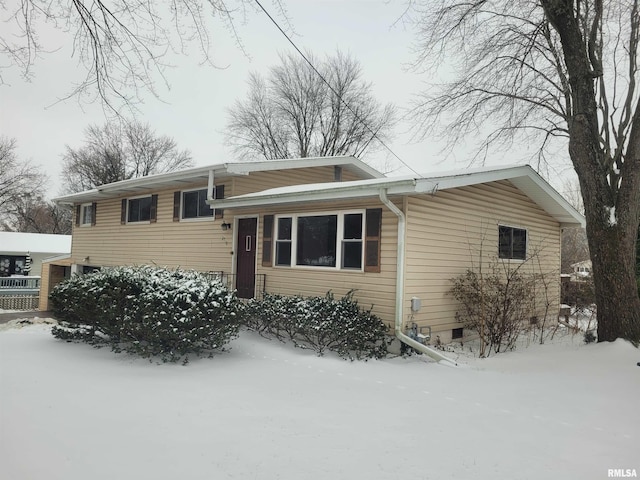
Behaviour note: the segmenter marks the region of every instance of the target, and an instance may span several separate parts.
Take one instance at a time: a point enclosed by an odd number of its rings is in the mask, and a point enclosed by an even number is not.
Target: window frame
[[[527,260],[529,240],[529,234],[528,229],[511,225],[503,224],[498,224],[498,259],[503,260],[516,261],[523,262]],[[514,256],[514,235],[513,235],[515,231],[520,231],[524,232],[524,255],[522,258]],[[510,229],[510,252],[508,256],[503,256],[501,246],[501,229],[506,229]]]
[[[126,224],[150,224],[153,217],[152,212],[153,198],[153,194],[146,194],[144,195],[134,196],[126,198]],[[132,201],[141,199],[143,198],[149,198],[150,203],[149,210],[149,219],[139,220],[130,221],[131,203]]]
[[[274,268],[287,268],[296,269],[337,271],[346,272],[359,272],[361,273],[365,271],[365,231],[366,209],[352,209],[348,210],[279,214],[274,215],[273,226],[273,236],[271,256]],[[337,221],[335,251],[335,266],[297,264],[298,245],[298,219],[302,217],[323,217],[326,216],[335,216]],[[343,245],[346,243],[356,243],[359,242],[361,246],[360,251],[360,268],[348,267],[344,267]],[[357,214],[361,216],[361,228],[360,239],[344,239],[344,230],[345,215]],[[291,244],[290,264],[277,263],[277,244],[284,242]],[[279,239],[280,235],[280,219],[291,218],[291,239]]]
[[[79,227],[89,227],[95,224],[95,220],[94,203],[84,203],[80,205],[80,216]],[[88,211],[92,212],[88,222],[86,220],[86,213],[84,213]]]
[[[206,199],[208,196],[208,187],[202,188],[196,188],[181,190],[180,193],[180,221],[191,222],[207,221],[211,221],[215,220],[215,209],[211,208],[207,203],[207,207],[211,213],[210,215],[198,215],[195,217],[185,217],[185,194],[195,192],[204,192]]]
[[[24,270],[26,266],[28,256],[24,255],[12,255],[6,254],[4,255],[0,255],[0,261],[4,262],[5,260],[7,263],[7,268],[5,277],[18,276],[24,275]],[[19,272],[16,272],[16,265],[19,261],[22,265]],[[1,274],[0,277],[4,277]]]

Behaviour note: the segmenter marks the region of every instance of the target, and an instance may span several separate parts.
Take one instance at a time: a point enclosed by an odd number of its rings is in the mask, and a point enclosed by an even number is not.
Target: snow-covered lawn
[[[606,479],[609,469],[635,469],[640,474],[640,353],[626,342],[582,345],[580,335],[561,343],[535,346],[483,360],[463,357],[461,369],[432,363],[419,356],[352,363],[329,356],[323,358],[246,332],[232,342],[230,351],[211,358],[194,360],[187,366],[153,363],[80,344],[70,344],[52,338],[47,324],[0,330],[0,478],[9,480],[244,479],[334,480],[339,479]]]

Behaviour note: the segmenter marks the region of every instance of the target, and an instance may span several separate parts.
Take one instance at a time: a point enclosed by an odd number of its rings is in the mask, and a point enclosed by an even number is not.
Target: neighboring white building
[[[72,235],[61,235],[14,232],[0,232],[0,277],[17,276],[41,276],[42,260],[50,257],[70,254]],[[29,263],[28,258],[30,259],[30,268]]]
[[[581,281],[591,277],[592,273],[592,264],[591,260],[585,260],[587,261],[578,262],[571,265],[572,269],[571,277],[573,281]]]

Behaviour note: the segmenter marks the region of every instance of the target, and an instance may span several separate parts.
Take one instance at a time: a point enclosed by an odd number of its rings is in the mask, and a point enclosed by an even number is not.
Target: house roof
[[[40,234],[36,233],[10,232],[0,232],[0,253],[21,253],[19,254],[34,253],[69,254],[71,251],[71,235]]]
[[[304,158],[296,159],[274,160],[255,162],[245,162],[225,163],[199,167],[173,172],[152,175],[106,184],[87,191],[71,194],[55,198],[54,202],[62,204],[69,204],[89,202],[126,195],[135,195],[151,189],[178,188],[201,181],[206,184],[211,171],[216,179],[245,175],[254,172],[279,170],[337,165],[367,178],[381,178],[383,174],[372,168],[357,158],[349,156],[335,156],[331,157]]]
[[[446,172],[415,177],[388,177],[346,182],[338,182],[298,185],[276,188],[208,202],[216,208],[235,208],[257,206],[267,204],[292,204],[305,202],[340,200],[378,196],[380,191],[384,189],[388,195],[405,195],[431,193],[435,195],[437,191],[497,181],[508,180],[522,191],[538,205],[557,220],[563,226],[584,226],[586,219],[574,208],[554,189],[527,164],[517,166],[506,166],[486,167],[455,172]]]

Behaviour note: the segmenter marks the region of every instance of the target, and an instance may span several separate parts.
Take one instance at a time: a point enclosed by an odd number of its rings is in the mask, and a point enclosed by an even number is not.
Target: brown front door
[[[238,297],[243,298],[253,298],[255,293],[256,244],[257,218],[238,219],[237,243],[236,248],[236,288]]]

